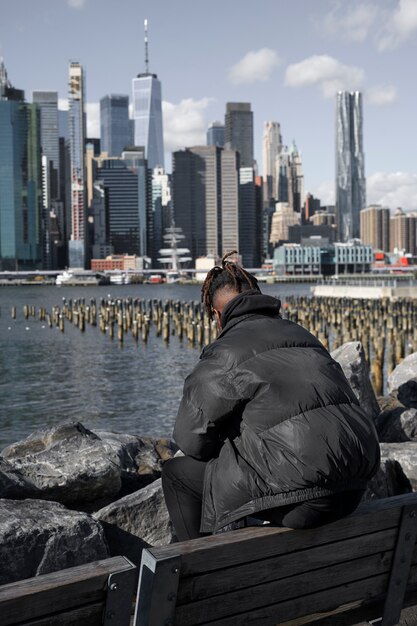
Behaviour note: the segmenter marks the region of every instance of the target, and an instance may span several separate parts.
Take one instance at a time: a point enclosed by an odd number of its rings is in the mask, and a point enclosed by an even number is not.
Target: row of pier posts
[[[370,367],[372,383],[377,394],[382,394],[386,378],[400,361],[411,352],[417,351],[417,300],[411,299],[391,300],[387,299],[359,299],[316,297],[287,297],[282,308],[282,316],[305,327],[320,340],[327,349],[332,350],[347,342],[361,341]],[[98,300],[64,299],[61,305],[54,305],[50,314],[43,306],[23,305],[23,315],[26,320],[37,317],[51,328],[55,325],[64,333],[67,321],[84,333],[87,326],[98,328],[102,334],[107,334],[112,340],[116,337],[121,346],[129,332],[135,341],[147,342],[152,325],[156,335],[168,344],[172,336],[200,347],[207,345],[217,337],[217,322],[210,320],[201,303],[172,300],[145,300],[138,298],[113,299],[109,297]],[[18,313],[14,305],[11,309],[11,316],[14,321]]]

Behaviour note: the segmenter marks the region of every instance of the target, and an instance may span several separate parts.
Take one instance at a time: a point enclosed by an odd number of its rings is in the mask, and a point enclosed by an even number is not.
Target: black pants
[[[171,459],[164,464],[162,471],[162,484],[165,498],[171,521],[179,541],[197,538],[205,535],[200,531],[203,486],[206,463],[186,456]],[[300,503],[276,508],[254,514],[254,517],[268,521],[274,524],[291,528],[308,528],[318,526],[335,521],[353,512],[357,507],[363,495],[363,491],[346,491],[339,493]]]

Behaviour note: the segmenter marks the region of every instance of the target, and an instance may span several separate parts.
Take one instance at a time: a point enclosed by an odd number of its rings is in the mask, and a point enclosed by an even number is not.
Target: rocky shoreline
[[[6,583],[120,554],[139,564],[143,547],[164,545],[172,542],[173,534],[162,492],[160,476],[163,463],[179,451],[170,438],[156,438],[103,431],[90,431],[79,422],[64,422],[57,426],[36,432],[27,438],[4,449],[0,455],[0,585]],[[389,395],[376,399],[370,382],[368,366],[360,342],[348,342],[331,354],[340,364],[361,404],[374,419],[381,443],[381,468],[368,487],[365,498],[380,498],[417,490],[417,353],[411,354],[394,369],[388,380]]]

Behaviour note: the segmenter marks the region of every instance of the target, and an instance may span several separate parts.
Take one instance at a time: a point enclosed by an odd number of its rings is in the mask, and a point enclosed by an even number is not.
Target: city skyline
[[[36,4],[23,0],[0,0],[3,18],[0,25],[0,54],[4,59],[12,84],[26,91],[27,100],[35,90],[57,90],[61,101],[67,98],[67,63],[77,58],[86,70],[88,136],[99,135],[99,99],[109,93],[130,94],[131,79],[145,69],[143,46],[143,19],[149,19],[150,71],[157,73],[163,85],[164,138],[167,151],[205,143],[205,134],[211,121],[223,118],[226,101],[250,102],[254,115],[254,139],[255,157],[262,174],[262,136],[264,121],[280,122],[284,144],[290,144],[294,138],[303,158],[306,190],[321,198],[323,203],[334,203],[335,152],[335,102],[337,89],[360,89],[364,94],[364,144],[368,202],[412,210],[417,208],[417,179],[414,142],[406,140],[417,132],[413,105],[416,87],[410,79],[417,42],[417,6],[414,0],[357,1],[346,4],[323,0],[314,3],[298,0],[290,5],[264,0],[256,12],[237,11],[237,0],[226,4],[213,0],[208,11],[201,11],[190,0],[181,0],[174,6],[164,0],[156,5],[125,0],[122,13],[110,0],[39,0]],[[92,34],[100,16],[100,46],[95,46]],[[73,37],[74,27],[79,35]]]

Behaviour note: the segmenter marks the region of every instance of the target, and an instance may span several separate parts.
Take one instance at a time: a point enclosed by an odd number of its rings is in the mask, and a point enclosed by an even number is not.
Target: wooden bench
[[[128,559],[120,556],[90,563],[0,586],[0,625],[5,626],[19,625],[24,626],[130,626],[132,605],[137,577],[137,569]]]
[[[253,527],[143,551],[134,626],[249,626],[264,626],[313,624],[323,626],[343,626],[373,622],[382,626],[393,626],[399,622],[402,607],[417,605],[417,553],[415,544],[417,531],[417,493],[365,503],[350,517],[317,529],[297,530],[264,526]],[[416,626],[417,613],[412,609],[412,616],[403,623]]]

